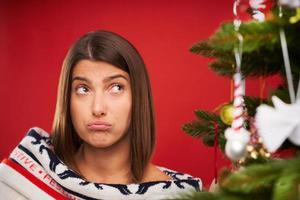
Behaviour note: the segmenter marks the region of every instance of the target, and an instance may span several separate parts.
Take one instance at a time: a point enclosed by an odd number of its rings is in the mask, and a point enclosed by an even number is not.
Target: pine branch
[[[243,52],[247,53],[255,51],[262,47],[266,47],[270,50],[274,49],[274,44],[277,44],[279,40],[278,33],[278,24],[269,21],[261,22],[252,21],[247,23],[243,23],[240,27],[240,33],[243,37]],[[220,29],[207,41],[210,46],[217,50],[227,52],[231,52],[238,44],[238,40],[234,26],[232,22],[228,22],[230,23],[225,23],[221,25]]]
[[[274,75],[279,72],[285,80],[281,46],[279,38],[279,31],[280,27],[285,29],[290,56],[290,60],[293,74],[298,74],[296,80],[299,80],[300,68],[300,41],[296,33],[300,33],[300,22],[291,25],[288,20],[296,12],[293,10],[284,10],[285,15],[282,19],[276,18],[278,10],[274,10],[275,15],[267,21],[263,22],[258,22],[254,21],[242,24],[240,28],[240,32],[243,36],[243,47],[242,68],[242,72],[245,77],[251,76],[253,77]],[[216,31],[214,35],[207,40],[202,41],[192,47],[191,52],[210,58],[215,58],[215,60],[210,63],[210,68],[220,75],[225,76],[232,76],[235,71],[234,67],[235,63],[233,52],[234,48],[239,43],[232,22],[222,23],[220,28]]]
[[[208,44],[207,40],[206,40],[192,46],[190,50],[192,53],[197,54],[210,58],[219,57],[225,58],[229,58],[233,55],[232,54],[231,52],[226,52],[218,50],[215,50],[212,46]]]
[[[199,110],[197,110],[194,112],[197,118],[198,119],[192,122],[188,123],[187,123],[182,126],[182,130],[189,134],[190,136],[198,138],[201,138],[204,144],[208,146],[213,146],[214,144],[216,128],[215,125],[219,126],[218,127],[218,143],[222,151],[223,150],[224,151],[226,141],[224,136],[224,132],[228,125],[224,124],[218,115],[215,114],[207,111]]]
[[[214,193],[208,192],[201,192],[203,193],[196,192],[191,194],[183,195],[177,199],[210,200],[251,200],[255,199],[257,200],[272,199],[277,200],[298,199],[300,194],[299,190],[300,180],[300,157],[288,160],[274,160],[267,163],[248,166],[238,171],[233,173],[228,170],[221,172],[224,177],[220,179],[218,190]],[[186,197],[188,198],[181,198]]]
[[[252,76],[252,77],[265,76],[269,76],[278,73],[283,70],[282,65],[283,60],[282,59],[282,55],[280,46],[272,51],[262,48],[256,52],[248,53],[243,53],[242,66],[242,72],[245,77]],[[210,51],[207,49],[203,50],[197,49],[193,49],[194,52],[197,52],[204,56],[217,58],[209,64],[210,68],[217,73],[222,76],[232,76],[235,72],[235,64],[234,56],[232,52],[222,52],[215,50]],[[200,43],[199,46],[204,46],[209,44],[204,43]],[[296,65],[294,68],[298,69]],[[265,55],[263,57],[260,55]]]
[[[222,122],[219,116],[213,113],[207,111],[201,110],[197,110],[194,112],[197,118],[202,121],[215,122]]]
[[[274,200],[296,199],[299,199],[300,196],[299,191],[300,177],[299,170],[299,166],[297,170],[298,171],[294,170],[290,171],[289,169],[285,170],[285,172],[283,172],[281,177],[277,180],[276,184],[274,184],[273,192]]]
[[[280,72],[283,70],[282,65],[283,61],[282,58],[282,54],[280,46],[272,51],[262,48],[256,52],[248,53],[243,53],[242,62],[242,74],[246,77],[250,76],[252,77],[265,76],[269,76]],[[235,62],[233,53],[223,53],[220,58],[218,52],[213,52],[211,56],[216,56],[216,60],[212,61],[209,65],[210,68],[218,74],[222,76],[227,76],[231,77],[235,72],[235,67],[236,63]],[[264,55],[263,57],[260,55]],[[297,66],[293,67],[296,68]]]
[[[184,124],[182,128],[183,130],[184,131],[190,135],[190,136],[195,137],[202,137],[206,135],[213,134],[213,129],[212,125],[206,124],[202,124],[198,121],[194,121],[194,122]]]
[[[230,192],[242,194],[259,193],[265,191],[271,191],[271,187],[273,182],[277,179],[284,165],[284,163],[278,162],[280,163],[266,164],[251,165],[246,169],[248,170],[241,170],[240,172],[232,174],[225,179],[221,184],[221,187],[225,190]]]
[[[262,104],[262,103],[267,104],[267,100],[261,99],[258,97],[248,96],[244,96],[244,101],[247,111],[248,116],[254,117],[256,113],[256,108]]]

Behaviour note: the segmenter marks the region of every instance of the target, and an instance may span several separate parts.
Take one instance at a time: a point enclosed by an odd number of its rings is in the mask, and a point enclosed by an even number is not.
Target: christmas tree
[[[183,125],[182,129],[191,136],[202,139],[203,143],[208,146],[218,146],[234,163],[244,168],[233,172],[229,170],[223,170],[220,174],[218,181],[218,190],[212,193],[204,192],[188,195],[180,198],[199,199],[274,199],[278,200],[295,199],[300,199],[300,157],[294,154],[294,158],[275,160],[272,155],[279,150],[286,148],[299,150],[300,140],[300,42],[298,38],[300,33],[300,1],[283,0],[278,2],[273,1],[251,0],[247,12],[251,14],[254,19],[246,22],[240,20],[237,9],[241,2],[237,0],[234,3],[234,9],[235,21],[221,24],[218,30],[209,38],[196,44],[191,48],[191,52],[213,59],[209,67],[219,75],[234,79],[234,100],[223,105],[215,112],[200,110],[195,110],[196,120]],[[270,92],[268,98],[245,96],[243,89],[243,80],[249,77],[258,79],[267,77],[273,75],[281,76],[282,84],[275,90]]]

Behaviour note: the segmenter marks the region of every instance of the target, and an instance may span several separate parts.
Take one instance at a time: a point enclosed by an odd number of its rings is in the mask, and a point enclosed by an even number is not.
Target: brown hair
[[[129,73],[131,85],[132,97],[132,109],[130,129],[130,151],[131,165],[132,181],[137,182],[141,181],[146,166],[149,162],[155,145],[155,123],[150,81],[143,60],[138,52],[133,45],[129,43],[126,39],[114,33],[106,31],[95,31],[83,35],[69,50],[63,63],[59,81],[56,107],[52,130],[52,140],[55,152],[63,162],[70,166],[74,165],[74,155],[81,144],[81,140],[74,129],[70,114],[70,96],[72,72],[75,65],[80,61],[86,59],[96,61],[103,61],[111,64]]]

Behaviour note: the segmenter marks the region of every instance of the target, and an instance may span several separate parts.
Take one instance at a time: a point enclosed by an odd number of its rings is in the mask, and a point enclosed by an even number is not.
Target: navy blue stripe
[[[9,160],[13,161],[15,163],[20,166],[26,170],[23,166],[14,159],[13,158],[9,158]]]
[[[18,148],[23,151],[28,155],[41,166],[42,166],[38,159],[35,157],[33,153],[30,152],[32,151],[30,151],[22,145],[20,144],[19,143]]]
[[[88,200],[102,200],[97,198],[88,197],[84,195],[73,191],[65,187],[64,187],[58,183],[65,191],[75,196]]]

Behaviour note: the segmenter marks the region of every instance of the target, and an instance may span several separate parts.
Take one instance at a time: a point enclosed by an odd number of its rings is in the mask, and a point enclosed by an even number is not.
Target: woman
[[[59,82],[57,103],[52,132],[50,135],[41,129],[37,128],[32,128],[7,159],[2,162],[0,168],[0,190],[7,198],[20,196],[31,199],[62,199],[66,198],[73,199],[162,199],[171,198],[181,192],[186,192],[192,190],[201,190],[201,180],[184,174],[153,165],[150,161],[155,143],[155,128],[153,106],[149,78],[143,60],[135,48],[124,38],[114,33],[105,31],[95,31],[82,36],[70,49],[64,61]]]

